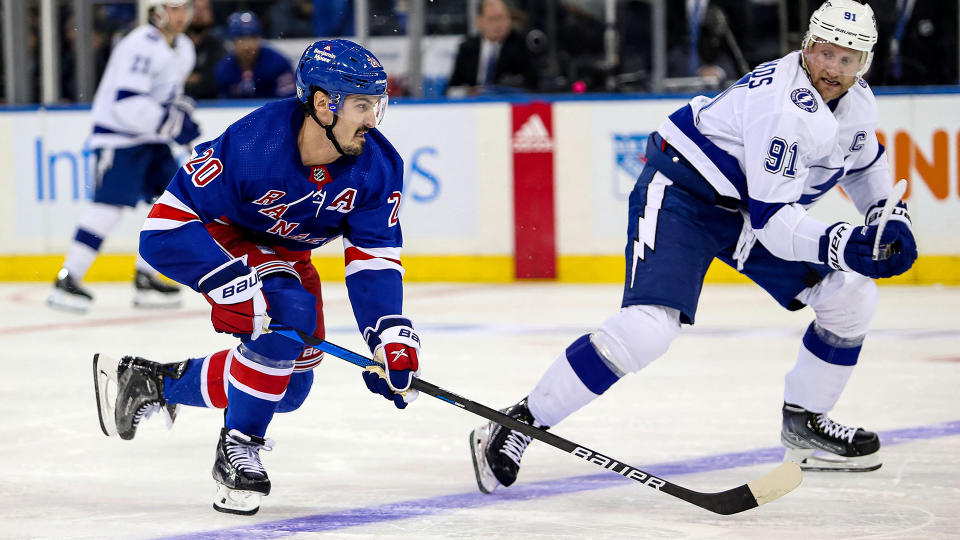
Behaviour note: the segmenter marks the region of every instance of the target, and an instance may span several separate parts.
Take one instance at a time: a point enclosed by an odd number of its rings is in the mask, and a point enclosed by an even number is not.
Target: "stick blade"
[[[792,461],[786,461],[779,466],[762,477],[748,483],[747,485],[757,502],[757,506],[762,505],[781,497],[799,486],[802,480],[802,473],[800,467]]]

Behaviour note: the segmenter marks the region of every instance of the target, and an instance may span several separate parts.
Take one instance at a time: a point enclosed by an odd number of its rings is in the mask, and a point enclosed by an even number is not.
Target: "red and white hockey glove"
[[[369,346],[374,353],[374,359],[384,367],[368,367],[362,376],[369,390],[393,401],[398,408],[403,408],[418,397],[418,391],[410,389],[413,378],[420,375],[419,361],[420,339],[414,331],[410,319],[398,315],[381,317],[378,321],[375,329],[367,328],[364,333]]]
[[[199,280],[198,289],[212,306],[211,318],[213,326],[217,332],[232,334],[244,340],[254,340],[262,334],[264,319],[267,312],[268,304],[261,290],[262,284],[257,273],[251,270],[246,263],[246,256],[227,262],[205,275]]]

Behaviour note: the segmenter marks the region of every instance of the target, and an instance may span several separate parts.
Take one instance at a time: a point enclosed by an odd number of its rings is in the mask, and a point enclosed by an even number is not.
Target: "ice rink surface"
[[[132,286],[115,284],[91,285],[98,302],[85,317],[53,311],[42,304],[49,286],[38,284],[0,284],[0,338],[4,373],[0,380],[2,483],[0,487],[0,538],[405,538],[517,538],[754,538],[758,539],[879,538],[960,538],[960,288],[882,287],[880,306],[856,370],[832,418],[881,432],[883,468],[871,473],[806,473],[801,487],[779,500],[735,516],[718,516],[608,472],[536,441],[527,452],[517,484],[488,496],[477,492],[467,439],[481,418],[426,395],[402,412],[365,389],[357,367],[330,356],[317,368],[313,391],[299,411],[276,416],[268,433],[277,446],[262,458],[274,485],[257,516],[223,515],[210,508],[215,488],[210,473],[222,415],[216,410],[184,409],[171,432],[154,416],[130,442],[104,437],[97,422],[91,371],[92,354],[134,354],[169,363],[231,347],[234,339],[211,332],[205,300],[191,292],[180,310],[138,311],[131,307]],[[783,311],[757,287],[711,285],[703,293],[695,327],[688,327],[664,358],[613,386],[606,394],[553,429],[559,435],[697,491],[720,491],[748,482],[773,468],[782,456],[779,437],[783,376],[792,367],[800,338],[813,313]],[[548,365],[573,339],[597,326],[619,307],[620,287],[537,283],[505,285],[408,284],[405,307],[423,338],[423,379],[497,409],[524,397]],[[341,282],[324,285],[328,340],[364,352]]]

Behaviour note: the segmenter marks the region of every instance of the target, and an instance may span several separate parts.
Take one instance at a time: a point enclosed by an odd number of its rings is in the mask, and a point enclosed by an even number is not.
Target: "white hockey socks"
[[[94,202],[78,223],[76,234],[69,248],[63,265],[77,282],[81,281],[89,269],[99,252],[103,241],[115,228],[122,215],[122,207]]]

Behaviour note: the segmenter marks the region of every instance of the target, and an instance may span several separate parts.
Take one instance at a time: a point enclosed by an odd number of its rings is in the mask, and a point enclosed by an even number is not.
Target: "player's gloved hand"
[[[230,333],[246,341],[255,339],[262,334],[264,319],[267,312],[268,304],[261,289],[262,285],[259,275],[246,265],[246,256],[229,261],[200,278],[197,288],[212,306],[211,318],[213,326],[217,332]]]
[[[199,125],[191,119],[196,107],[194,100],[182,95],[175,98],[166,108],[165,114],[161,121],[159,133],[169,137],[179,144],[186,145],[199,136]]]
[[[892,277],[906,272],[913,264],[917,257],[916,247],[912,234],[902,235],[903,231],[897,227],[890,228],[891,220],[884,229],[881,238],[881,252],[885,251],[883,246],[890,246],[887,258],[873,259],[873,248],[878,231],[878,225],[866,225],[858,227],[846,222],[839,222],[827,228],[824,235],[820,238],[819,255],[822,262],[835,270],[852,271],[874,279]]]
[[[894,250],[898,249],[903,253],[908,255],[912,252],[914,261],[917,256],[917,248],[915,238],[912,231],[912,221],[909,215],[906,203],[899,201],[893,209],[889,217],[885,227],[884,236],[886,236],[886,231],[891,230],[896,232],[899,244],[893,246]],[[877,225],[887,199],[881,199],[866,212],[865,219],[865,225]],[[884,243],[881,240],[881,251],[884,247]]]
[[[392,401],[399,408],[405,408],[407,404],[415,400],[419,392],[410,388],[413,378],[420,375],[419,362],[420,339],[414,331],[410,319],[397,315],[383,317],[377,321],[377,328],[367,328],[363,334],[370,348],[374,353],[374,359],[382,364],[383,368],[372,366],[367,368],[363,373],[364,381],[371,392],[379,394]]]

